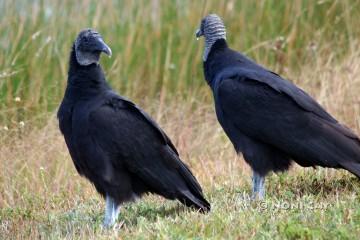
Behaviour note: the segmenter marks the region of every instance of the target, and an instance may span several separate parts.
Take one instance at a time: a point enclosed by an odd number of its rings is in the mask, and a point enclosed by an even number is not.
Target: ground
[[[294,165],[288,173],[272,174],[266,180],[267,195],[264,201],[250,202],[248,198],[251,191],[250,169],[235,150],[216,120],[211,93],[203,78],[201,57],[203,50],[203,40],[196,41],[194,34],[204,14],[215,13],[224,18],[229,45],[290,80],[308,92],[336,118],[360,135],[360,27],[360,1],[349,0],[335,1],[224,0],[210,1],[163,0],[139,1],[128,0],[114,1],[34,1],[6,0],[0,2],[0,141],[0,239],[245,239],[357,239],[360,235],[360,180],[342,170],[302,168]],[[56,110],[62,98],[66,84],[69,51],[77,33],[84,27],[92,27],[99,31],[113,52],[113,57],[100,59],[107,77],[114,89],[137,103],[156,120],[172,139],[183,161],[189,165],[203,187],[206,196],[212,204],[212,212],[203,214],[186,209],[177,202],[150,195],[138,201],[123,206],[115,229],[105,230],[101,228],[105,203],[90,183],[77,174],[57,125]]]

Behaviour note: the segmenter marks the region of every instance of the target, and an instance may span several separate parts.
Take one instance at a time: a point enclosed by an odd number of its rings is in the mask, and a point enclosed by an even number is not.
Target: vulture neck
[[[226,61],[217,61],[219,56],[222,60],[223,53],[229,48],[225,39],[218,39],[212,46],[208,54],[206,61],[203,62],[205,78],[207,82],[210,86],[212,86],[212,82],[218,70],[222,68],[223,66],[227,64]]]
[[[205,41],[205,48],[203,56],[203,61],[206,62],[209,54],[214,44],[219,40],[224,40],[226,43],[226,39],[225,32],[221,32],[216,34],[211,34],[210,36],[206,36]]]
[[[81,98],[86,98],[94,96],[99,94],[106,90],[110,89],[110,88],[106,81],[104,73],[100,65],[95,63],[85,66],[79,64],[76,58],[75,47],[73,46],[70,56],[68,76],[67,91],[66,89],[67,94],[73,95],[74,99],[78,96]]]

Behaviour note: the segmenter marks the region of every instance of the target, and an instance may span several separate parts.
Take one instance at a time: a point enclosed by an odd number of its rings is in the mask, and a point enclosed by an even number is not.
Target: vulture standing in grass
[[[284,171],[288,169],[292,160],[304,167],[317,166],[346,169],[360,178],[360,139],[350,130],[341,124],[321,107],[318,103],[305,92],[290,82],[254,62],[240,53],[229,48],[226,41],[226,31],[222,20],[215,13],[205,17],[196,33],[196,37],[205,36],[205,50],[203,55],[205,79],[213,92],[217,117],[221,125],[233,144],[237,152],[241,152],[245,160],[251,167],[253,171],[253,198],[263,198],[265,193],[264,183],[265,177],[270,171]]]
[[[177,199],[187,206],[203,211],[210,211],[210,205],[204,197],[200,185],[187,166],[180,160],[177,150],[168,137],[154,121],[143,111],[132,102],[114,92],[107,83],[102,69],[99,63],[101,51],[111,56],[111,50],[104,42],[99,33],[90,29],[86,29],[80,32],[73,45],[70,57],[67,87],[58,114],[59,126],[64,138],[75,166],[78,172],[92,182],[99,193],[106,198],[106,205],[104,226],[112,226],[116,220],[121,203],[132,200],[146,193],[155,193],[170,199]]]

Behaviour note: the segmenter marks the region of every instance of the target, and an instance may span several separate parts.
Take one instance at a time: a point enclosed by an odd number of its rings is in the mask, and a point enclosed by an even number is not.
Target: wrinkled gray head
[[[100,34],[94,30],[90,29],[84,29],[79,33],[77,38],[75,41],[75,52],[77,61],[80,65],[85,66],[95,63],[98,64],[101,52],[103,52],[108,55],[111,56],[112,53],[110,48],[106,45],[102,38]]]
[[[201,24],[199,28],[196,32],[196,37],[198,38],[202,36],[206,37],[205,38],[205,49],[203,57],[203,60],[206,61],[208,55],[213,44],[219,39],[225,39],[226,41],[226,30],[224,24],[222,20],[218,15],[214,14],[210,14],[202,19]]]

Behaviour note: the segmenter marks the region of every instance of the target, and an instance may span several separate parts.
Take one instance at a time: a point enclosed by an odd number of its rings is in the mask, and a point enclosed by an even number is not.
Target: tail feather
[[[355,175],[360,179],[360,141],[359,137],[346,127],[338,123],[331,123],[318,118],[318,124],[313,126],[317,128],[313,132],[315,132],[319,129],[321,129],[321,137],[315,136],[310,140],[315,153],[316,157],[319,161],[315,164],[325,167],[343,168],[349,171]]]
[[[210,211],[211,207],[210,204],[202,195],[198,196],[194,196],[190,191],[186,190],[181,192],[181,196],[178,197],[179,200],[184,204],[189,207],[191,207],[199,210],[202,212],[206,212]]]
[[[344,126],[339,124],[328,124],[333,128],[337,134],[333,134],[333,141],[337,143],[331,148],[337,152],[332,155],[337,158],[338,164],[355,175],[360,179],[360,140],[351,130]]]
[[[360,179],[360,163],[356,162],[341,162],[341,164],[345,169],[349,171],[355,175]]]
[[[210,211],[210,203],[204,198],[202,190],[200,185],[188,167],[178,158],[177,159],[179,164],[179,167],[178,171],[185,181],[186,185],[189,189],[180,191],[180,195],[178,199],[187,206],[192,207],[199,209],[203,212],[207,212]]]

